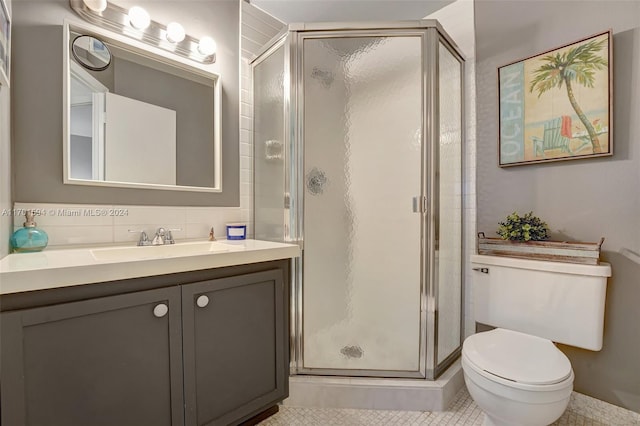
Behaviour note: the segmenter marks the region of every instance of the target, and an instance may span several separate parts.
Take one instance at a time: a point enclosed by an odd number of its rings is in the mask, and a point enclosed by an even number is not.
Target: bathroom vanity
[[[0,261],[1,357],[2,424],[118,425],[225,425],[241,423],[288,397],[289,342],[288,338],[290,259],[299,255],[299,246],[247,240],[239,243],[215,242],[217,250],[202,253],[176,245],[176,251],[166,248],[157,259],[145,247],[131,247],[144,255],[138,260],[115,249],[106,256],[87,249],[54,250],[24,255],[10,255]]]

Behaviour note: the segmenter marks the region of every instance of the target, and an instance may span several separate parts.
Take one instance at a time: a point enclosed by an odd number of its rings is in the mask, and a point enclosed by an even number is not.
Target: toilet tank
[[[607,278],[612,275],[610,264],[588,265],[522,259],[481,255],[471,255],[473,280],[472,294],[475,320],[480,323],[521,332],[545,338],[555,342],[596,351],[602,349],[604,314]]]

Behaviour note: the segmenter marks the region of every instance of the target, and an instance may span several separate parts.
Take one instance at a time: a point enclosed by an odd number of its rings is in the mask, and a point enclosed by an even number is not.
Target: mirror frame
[[[63,165],[63,184],[124,188],[131,188],[194,192],[207,192],[218,193],[222,192],[222,173],[221,124],[221,79],[219,75],[210,71],[211,65],[194,63],[165,51],[157,49],[122,35],[105,30],[92,25],[69,20],[65,18],[63,25]],[[71,31],[95,37],[119,47],[155,60],[160,60],[170,65],[214,80],[214,114],[213,118],[214,130],[213,144],[214,148],[214,187],[187,186],[160,184],[122,182],[118,181],[104,181],[70,178],[70,117],[71,95],[70,90],[71,60],[70,55]]]

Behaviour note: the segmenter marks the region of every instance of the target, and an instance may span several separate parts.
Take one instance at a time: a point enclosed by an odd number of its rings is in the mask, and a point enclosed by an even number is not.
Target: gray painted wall
[[[477,170],[478,230],[492,235],[497,228],[497,222],[513,211],[526,212],[532,210],[548,222],[556,238],[595,242],[604,235],[604,259],[612,264],[613,272],[607,292],[604,347],[599,353],[568,347],[561,347],[571,360],[576,375],[575,390],[636,411],[640,411],[640,307],[640,265],[620,253],[627,249],[640,254],[640,108],[640,1],[543,2],[537,1],[480,1],[475,3],[478,136]],[[614,115],[613,120],[614,156],[590,160],[580,160],[506,168],[497,167],[498,114],[496,81],[497,67],[580,39],[612,27],[614,34]]]
[[[14,201],[19,202],[139,205],[216,206],[239,206],[239,8],[237,0],[224,0],[212,2],[184,1],[160,2],[141,2],[155,20],[161,22],[180,21],[189,33],[195,36],[211,35],[218,44],[217,61],[211,70],[222,76],[222,127],[223,193],[209,193],[97,187],[63,184],[62,156],[62,26],[64,17],[80,22],[66,1],[47,0],[35,2],[18,2],[14,5],[13,40],[13,133]]]

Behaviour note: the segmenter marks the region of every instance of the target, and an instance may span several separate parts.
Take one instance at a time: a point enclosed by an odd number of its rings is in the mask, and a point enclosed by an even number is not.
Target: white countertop
[[[7,294],[64,287],[110,281],[142,277],[255,263],[296,257],[300,255],[299,245],[270,242],[258,240],[239,240],[233,241],[221,240],[216,242],[224,246],[225,251],[169,255],[165,251],[162,257],[141,259],[121,259],[97,260],[91,251],[105,249],[105,247],[95,248],[49,249],[36,253],[15,253],[0,259],[0,294]],[[145,250],[149,247],[133,247],[134,250]]]

